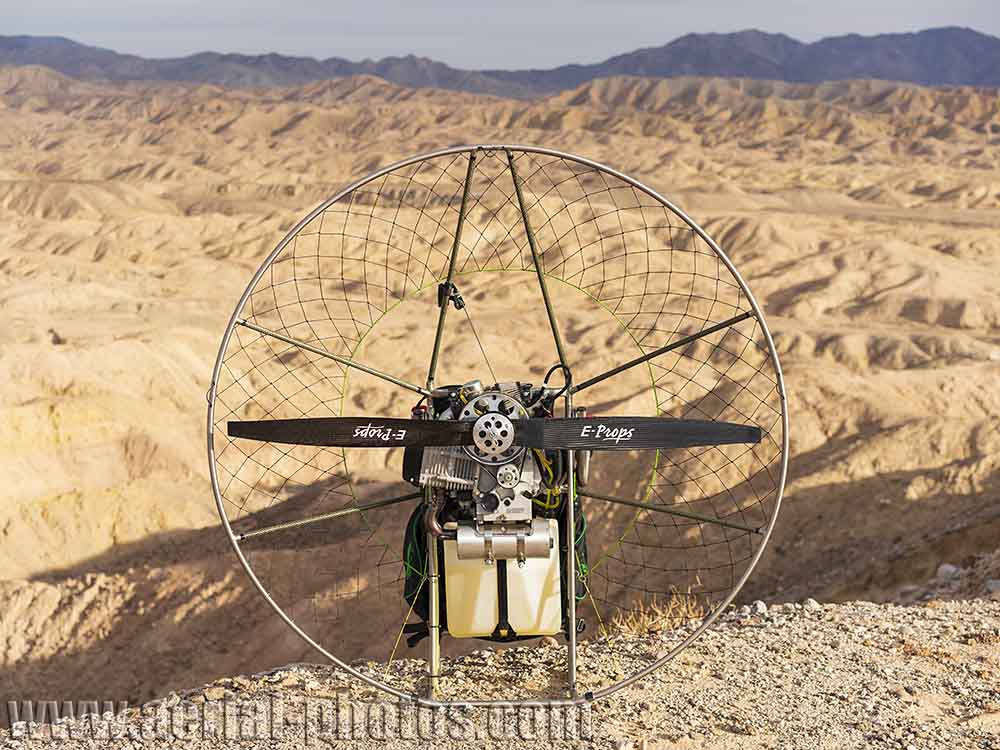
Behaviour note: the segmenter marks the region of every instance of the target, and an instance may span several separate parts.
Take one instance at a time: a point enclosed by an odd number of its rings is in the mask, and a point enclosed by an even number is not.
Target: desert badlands
[[[252,271],[298,219],[349,181],[403,157],[457,143],[532,143],[581,154],[620,169],[670,197],[701,223],[733,259],[764,308],[784,368],[792,418],[790,474],[781,516],[762,562],[721,627],[647,688],[667,697],[645,716],[609,712],[598,744],[634,741],[653,747],[1000,747],[1000,248],[1000,98],[994,90],[861,82],[804,85],[742,80],[609,78],[546,98],[519,100],[396,86],[370,76],[278,89],[235,89],[179,84],[104,84],[71,80],[42,67],[0,68],[0,351],[3,409],[0,459],[6,491],[0,509],[0,697],[21,700],[100,698],[142,703],[222,679],[226,690],[249,692],[280,683],[321,694],[338,680],[326,667],[288,668],[269,677],[229,679],[317,659],[256,596],[219,529],[205,462],[205,395],[221,332]],[[499,305],[477,319],[486,347],[501,345],[506,311]],[[623,636],[638,659],[677,635],[658,632]],[[781,665],[817,665],[823,699]],[[591,645],[600,670],[626,669],[602,654],[600,640]],[[780,700],[813,707],[784,717]],[[569,324],[582,331],[592,322],[579,312]]]

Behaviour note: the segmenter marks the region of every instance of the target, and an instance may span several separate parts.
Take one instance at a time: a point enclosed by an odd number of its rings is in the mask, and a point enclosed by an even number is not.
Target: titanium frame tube
[[[440,605],[439,588],[440,584],[437,552],[438,538],[429,528],[426,533],[428,561],[429,603],[429,675],[428,686],[429,698],[435,699],[439,684],[441,656],[440,645]],[[478,149],[470,151],[467,170],[446,280],[449,292],[452,286],[472,182],[474,178]],[[440,309],[426,387],[429,392],[433,388],[445,323],[450,300],[443,299]],[[542,278],[532,236],[531,244],[550,320],[552,324],[561,360],[565,364],[558,332],[555,328],[554,319]],[[432,490],[428,487],[425,498],[429,507],[433,508]],[[522,212],[529,237],[531,233],[522,204]],[[518,180],[514,172],[515,185]],[[512,159],[510,163],[513,172]]]
[[[413,492],[405,495],[373,502],[369,504],[346,508],[312,517],[281,523],[244,532],[236,535],[236,541],[243,541],[263,535],[279,531],[295,528],[314,523],[341,517],[403,502],[421,497],[421,492]]]
[[[606,379],[668,352],[685,346],[699,339],[748,319],[755,316],[753,311],[747,311],[655,350],[587,380],[570,388],[571,392],[577,392],[600,382]]]
[[[568,363],[564,351],[561,337],[549,295],[535,238],[529,219],[522,191],[521,182],[515,167],[513,155],[509,149],[505,149],[509,165],[521,215],[537,276],[560,364],[568,370]]]
[[[458,253],[466,214],[469,194],[474,175],[477,156],[477,151],[473,150],[469,155],[468,166],[459,211],[449,263],[446,282],[450,291],[453,281]],[[445,321],[450,300],[444,299],[440,308],[432,354],[427,380],[427,386],[428,391],[433,389]]]
[[[566,513],[568,540],[566,556],[567,574],[567,618],[568,622],[567,637],[567,679],[570,698],[577,698],[576,677],[576,587],[575,522],[576,483],[575,470],[575,450],[568,450],[567,455],[568,477],[568,492]],[[573,410],[572,392],[567,391],[565,398],[565,415],[571,418]]]
[[[438,538],[432,533],[428,531],[426,537],[428,581],[429,587],[429,607],[428,630],[429,637],[428,690],[428,697],[432,700],[436,699],[439,682],[441,658],[440,641],[440,597],[439,593],[438,544]],[[433,489],[427,488],[425,492],[425,501],[431,504]]]
[[[576,496],[575,463],[575,451],[570,449],[567,453],[568,479],[568,493],[566,515],[568,540],[565,563],[567,567],[567,678],[569,697],[574,700],[577,696],[576,679],[576,603],[575,506]],[[521,182],[515,166],[513,154],[510,149],[505,149],[515,191],[539,285],[558,356],[565,377],[571,382],[570,372],[554,310],[550,298],[540,257],[524,199]],[[565,396],[565,417],[572,417],[573,408],[572,389],[568,387]]]
[[[585,490],[580,493],[581,496],[604,501],[615,504],[620,504],[652,511],[660,512],[705,523],[710,523],[758,535],[763,533],[761,528],[753,528],[742,524],[671,508],[643,502],[621,498]]]
[[[281,333],[259,326],[245,319],[238,319],[233,323],[254,331],[264,336],[268,336],[318,355],[335,361],[347,367],[354,368],[380,378],[401,387],[425,396],[430,395],[428,390],[348,358],[334,354],[326,350],[298,340]]]

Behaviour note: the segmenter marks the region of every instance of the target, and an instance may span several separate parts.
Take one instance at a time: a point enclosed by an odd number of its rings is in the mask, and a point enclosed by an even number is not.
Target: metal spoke
[[[748,311],[710,327],[634,359],[626,363],[571,387],[571,392],[577,392],[596,384],[606,379],[659,356],[670,351],[678,349],[715,332],[732,326],[754,316],[753,311]]]
[[[298,520],[281,523],[236,535],[236,540],[241,541],[268,534],[345,516],[364,512],[368,510],[394,505],[406,501],[422,497],[422,492],[416,492],[405,495],[387,499],[360,506],[351,507],[316,516]]]
[[[464,225],[470,191],[474,175],[477,156],[477,151],[472,151],[469,156],[466,178],[464,185],[449,263],[446,281],[446,289],[449,294],[453,286],[453,281],[462,232]],[[447,311],[450,304],[450,299],[447,295],[442,299],[439,292],[439,304],[440,310],[427,381],[428,390],[432,389],[436,372]]]
[[[276,339],[326,358],[331,359],[348,367],[354,368],[380,378],[384,380],[422,395],[429,395],[429,390],[403,380],[363,364],[285,335],[259,326],[244,319],[239,319],[237,324],[259,333]]]
[[[620,504],[677,516],[705,523],[710,523],[758,535],[763,533],[760,527],[754,528],[741,524],[724,520],[653,504],[611,496],[598,493],[588,490],[582,490],[578,493],[582,496],[617,504]]]
[[[508,162],[523,223],[547,314],[555,343],[559,361],[564,367],[568,366],[558,326],[549,295],[535,238],[530,222],[522,191],[521,181],[517,173],[512,152],[506,149]]]

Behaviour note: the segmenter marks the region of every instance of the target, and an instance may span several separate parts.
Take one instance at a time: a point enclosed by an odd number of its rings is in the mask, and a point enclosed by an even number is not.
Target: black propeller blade
[[[336,447],[386,447],[471,445],[473,422],[361,417],[329,417],[251,421],[229,421],[228,436],[275,443]]]
[[[515,442],[526,447],[545,449],[620,450],[681,448],[730,444],[759,443],[763,436],[759,427],[735,423],[655,417],[593,417],[589,418],[558,418],[522,420],[515,422],[518,432]]]
[[[759,443],[763,436],[757,426],[723,422],[652,417],[595,417],[587,418],[514,419],[516,445],[541,449],[622,450],[693,447],[732,444]],[[249,421],[232,421],[228,423],[228,436],[275,443],[339,447],[450,446],[473,444],[473,421],[395,419],[363,417],[339,417]]]

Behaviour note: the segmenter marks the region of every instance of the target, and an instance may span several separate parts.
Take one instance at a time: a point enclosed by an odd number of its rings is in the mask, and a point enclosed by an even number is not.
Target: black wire
[[[569,367],[561,363],[557,363],[551,367],[545,375],[542,383],[543,387],[547,384],[548,380],[556,370],[561,370],[563,373],[565,381],[562,389],[555,394],[552,398],[554,400],[563,395],[569,388],[572,384],[572,375]]]

